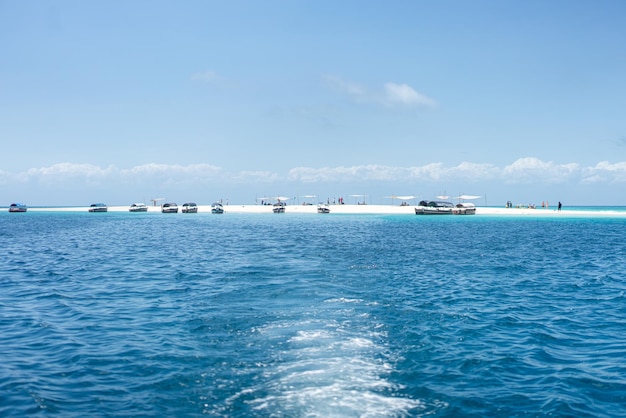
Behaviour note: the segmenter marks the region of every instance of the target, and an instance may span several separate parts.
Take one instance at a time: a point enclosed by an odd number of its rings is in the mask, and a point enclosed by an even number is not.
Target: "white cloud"
[[[551,161],[546,162],[533,157],[519,158],[512,164],[504,167],[502,173],[505,179],[512,183],[530,183],[534,182],[551,183],[560,183],[580,176],[581,172],[580,166],[575,163],[561,164],[557,164]]]
[[[376,181],[401,182],[412,181],[416,182],[437,181],[452,181],[456,180],[471,181],[487,180],[497,178],[501,171],[496,166],[489,164],[477,164],[464,162],[454,167],[446,167],[441,163],[433,163],[422,166],[402,167],[396,167],[380,165],[370,165],[346,167],[324,167],[320,168],[298,167],[290,170],[288,176],[290,180],[308,183],[319,182],[343,182]]]
[[[419,92],[407,84],[401,84],[390,82],[385,83],[381,89],[369,89],[350,81],[345,80],[340,77],[333,75],[326,75],[324,79],[327,85],[332,89],[348,96],[358,103],[374,103],[379,105],[388,106],[400,105],[405,106],[421,106],[434,107],[437,105],[436,101]]]
[[[364,165],[366,166],[338,167],[325,167],[321,168],[301,167],[294,168],[289,171],[288,178],[293,181],[301,181],[306,183],[323,182],[343,182],[370,181],[393,181],[399,179],[406,178],[407,169],[400,167],[392,167],[380,165]]]
[[[387,100],[392,104],[398,103],[405,105],[422,105],[430,107],[436,106],[436,102],[432,99],[418,92],[407,84],[397,84],[389,82],[384,85]]]
[[[437,184],[491,182],[506,184],[531,184],[544,185],[568,183],[575,184],[606,183],[626,183],[626,162],[611,163],[604,161],[588,167],[582,167],[576,163],[561,164],[532,157],[519,158],[511,164],[501,167],[486,163],[463,162],[455,166],[448,166],[439,162],[407,167],[370,164],[366,165],[327,167],[296,167],[289,170],[286,174],[268,170],[248,171],[228,171],[220,167],[209,164],[193,164],[185,165],[152,163],[121,169],[114,166],[102,167],[90,164],[60,163],[45,167],[27,169],[22,172],[14,173],[0,170],[3,184],[31,183],[84,185],[98,184],[103,187],[122,188],[129,184],[174,187],[178,185],[187,187],[212,185],[218,182],[220,186],[282,183],[286,182],[308,184],[388,183]]]
[[[366,90],[358,84],[344,80],[338,76],[332,75],[327,75],[323,77],[327,85],[331,88],[335,90],[348,95],[356,99],[360,99],[366,97]]]
[[[176,165],[152,163],[133,167],[130,169],[124,169],[119,171],[122,176],[141,176],[166,175],[170,177],[216,177],[222,172],[222,168],[208,164]]]
[[[626,182],[626,162],[621,162],[613,164],[606,161],[602,161],[592,167],[587,167],[582,170],[582,179],[583,183],[613,182]]]
[[[424,166],[410,167],[409,170],[410,175],[413,180],[427,179],[428,180],[440,180],[444,176],[446,169],[442,163],[432,163]]]
[[[110,176],[118,170],[112,165],[105,168],[90,164],[78,164],[65,162],[54,164],[48,167],[34,168],[30,168],[24,172],[16,174],[16,179],[22,182],[26,182],[32,179],[44,182],[51,181],[65,181],[69,179],[84,179],[88,182],[98,181]]]
[[[492,164],[463,162],[455,167],[451,168],[450,175],[453,178],[457,178],[475,181],[486,180],[496,178],[500,172],[499,168]]]
[[[116,169],[112,166],[104,169],[98,166],[90,164],[81,164],[69,163],[58,163],[48,167],[34,168],[27,170],[26,174],[32,177],[37,176],[41,177],[54,176],[105,176]]]

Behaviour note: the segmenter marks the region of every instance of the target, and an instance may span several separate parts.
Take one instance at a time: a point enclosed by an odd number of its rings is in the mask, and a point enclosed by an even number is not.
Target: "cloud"
[[[0,170],[3,184],[25,184],[32,183],[88,186],[94,184],[120,189],[129,184],[143,184],[151,187],[166,186],[193,186],[198,185],[243,186],[251,184],[273,184],[286,182],[308,184],[388,183],[435,184],[493,182],[509,185],[516,184],[559,184],[626,183],[626,162],[611,163],[604,161],[593,166],[583,167],[576,163],[559,164],[552,161],[544,161],[534,157],[523,157],[503,167],[487,163],[464,162],[450,167],[440,162],[408,167],[370,164],[366,165],[328,167],[294,167],[283,173],[268,170],[248,171],[228,171],[221,167],[209,164],[191,164],[187,165],[150,163],[122,169],[113,166],[101,167],[90,164],[64,162],[45,167],[31,168],[17,173]]]
[[[347,95],[355,99],[359,100],[365,98],[367,93],[365,89],[359,85],[345,80],[337,76],[331,75],[327,75],[322,78],[331,89]]]
[[[489,164],[477,164],[465,162],[453,167],[446,167],[441,163],[433,163],[422,166],[402,167],[396,167],[381,165],[370,165],[346,167],[325,167],[317,169],[308,167],[298,167],[290,170],[288,176],[290,180],[308,183],[319,182],[348,182],[371,181],[403,182],[410,181],[417,182],[458,180],[471,181],[477,181],[497,177],[500,171],[497,167]]]
[[[338,167],[324,167],[319,169],[307,167],[299,167],[291,169],[288,174],[288,178],[293,181],[300,181],[305,183],[324,182],[338,182],[365,181],[383,181],[396,179],[402,177],[402,174],[406,174],[406,168],[391,167],[380,165],[364,165],[366,166]]]
[[[567,181],[580,176],[581,172],[580,166],[575,163],[561,164],[557,164],[551,161],[546,162],[533,157],[519,158],[512,164],[505,166],[501,173],[508,182],[515,183],[531,183],[535,182],[550,183],[559,183]]]
[[[48,167],[34,168],[30,168],[24,172],[16,174],[16,180],[22,182],[26,182],[32,179],[44,182],[49,181],[61,182],[73,179],[84,179],[88,182],[100,181],[118,170],[113,166],[109,166],[105,168],[90,164],[78,164],[65,162],[54,164]]]
[[[106,175],[114,170],[114,166],[110,166],[107,168],[103,168],[90,164],[59,163],[51,165],[50,167],[32,168],[25,173],[29,176],[38,176],[42,177],[55,176],[97,176],[101,177]]]
[[[621,162],[613,164],[606,161],[603,161],[592,167],[587,167],[582,170],[582,182],[586,184],[604,182],[610,183],[617,182],[626,182],[626,162]]]
[[[405,105],[422,105],[430,107],[436,106],[436,102],[432,99],[418,92],[408,85],[406,84],[397,84],[389,82],[384,85],[387,100],[392,104],[397,103]]]
[[[417,106],[434,107],[437,105],[436,101],[419,92],[407,84],[400,84],[392,82],[387,82],[379,89],[368,89],[355,83],[345,80],[338,76],[334,75],[326,75],[323,78],[329,88],[347,96],[358,103],[372,103],[384,106]]]
[[[148,164],[137,166],[127,169],[120,170],[120,175],[125,176],[150,176],[159,175],[193,177],[217,177],[223,170],[219,167],[208,164],[192,164],[184,166],[182,165],[175,165],[151,163]]]

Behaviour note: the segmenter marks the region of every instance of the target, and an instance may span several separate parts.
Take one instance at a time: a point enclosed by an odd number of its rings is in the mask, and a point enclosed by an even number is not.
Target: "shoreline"
[[[584,217],[626,217],[626,210],[602,209],[585,210],[564,208],[561,212],[556,209],[537,208],[535,209],[523,208],[477,207],[475,216],[487,215],[492,216],[541,216]],[[377,214],[394,215],[415,215],[414,206],[370,205],[355,205],[346,204],[342,205],[330,205],[330,214],[353,214],[373,215]],[[273,214],[271,205],[224,205],[224,214],[233,213],[240,213],[259,214],[264,213]],[[80,206],[78,207],[29,207],[27,212],[88,212],[89,206]],[[317,205],[286,205],[285,214],[293,213],[306,214],[317,214]],[[108,212],[128,212],[129,206],[108,206]],[[198,205],[198,213],[211,213],[211,205]],[[161,213],[161,206],[148,206],[148,213]],[[182,213],[179,206],[179,215]]]

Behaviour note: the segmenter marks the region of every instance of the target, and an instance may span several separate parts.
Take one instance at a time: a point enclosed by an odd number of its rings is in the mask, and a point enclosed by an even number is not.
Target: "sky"
[[[359,193],[370,204],[391,204],[393,195],[432,199],[439,195],[479,194],[479,205],[562,203],[566,205],[626,205],[626,4],[623,0],[435,1],[231,0],[137,1],[0,1],[0,206],[20,201],[29,205],[88,205],[95,202],[124,205],[159,197],[181,204],[190,200],[205,205],[221,198],[231,204],[255,204],[260,197],[285,196],[300,201],[344,198],[347,204]]]

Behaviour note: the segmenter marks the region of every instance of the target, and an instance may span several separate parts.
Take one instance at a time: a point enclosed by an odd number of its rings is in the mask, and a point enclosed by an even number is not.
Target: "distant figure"
[[[558,203],[558,211],[561,211],[562,205],[560,201]]]

